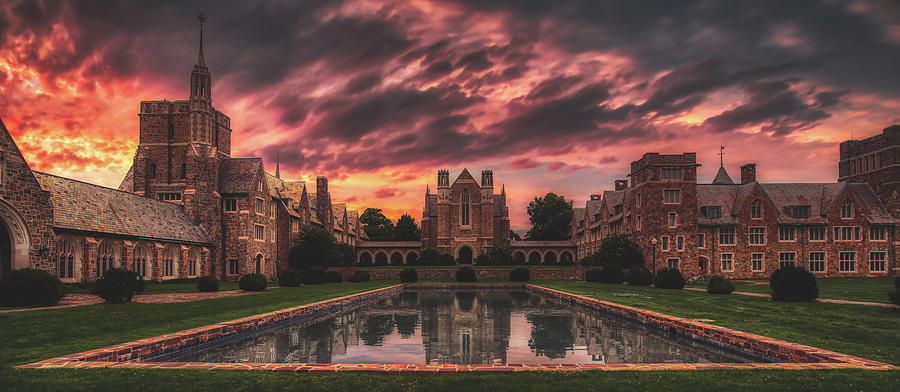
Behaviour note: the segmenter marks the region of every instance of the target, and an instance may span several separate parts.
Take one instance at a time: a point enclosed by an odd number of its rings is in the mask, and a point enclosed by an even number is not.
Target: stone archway
[[[540,254],[537,250],[533,250],[529,255],[528,260],[528,264],[533,265],[539,265],[542,263],[542,259]]]
[[[0,278],[4,275],[7,270],[26,268],[30,265],[29,256],[29,250],[31,242],[30,235],[24,220],[15,208],[4,201],[0,200],[0,240],[0,271]]]
[[[360,266],[370,266],[373,264],[373,260],[372,255],[370,252],[366,251],[362,251],[359,256],[359,258],[358,262]]]
[[[462,246],[458,251],[458,263],[462,265],[471,265],[473,261],[473,252],[471,247],[467,246]]]
[[[525,252],[521,251],[516,251],[513,258],[515,262],[515,264],[522,265],[526,264],[526,257]]]

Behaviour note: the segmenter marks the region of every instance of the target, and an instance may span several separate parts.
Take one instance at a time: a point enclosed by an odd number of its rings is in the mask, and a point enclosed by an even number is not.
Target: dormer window
[[[851,201],[848,199],[842,203],[841,210],[841,218],[845,219],[849,219],[852,218],[852,212]]]
[[[703,214],[706,218],[713,219],[719,219],[721,216],[721,207],[719,206],[704,206],[706,207],[702,207],[703,213]]]
[[[811,210],[810,206],[789,206],[788,209],[789,215],[794,218],[809,218],[811,214],[810,211]]]

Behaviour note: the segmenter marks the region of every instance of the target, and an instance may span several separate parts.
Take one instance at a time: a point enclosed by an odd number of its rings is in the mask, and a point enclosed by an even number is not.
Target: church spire
[[[276,154],[276,162],[275,177],[278,179],[280,179],[280,154]]]
[[[201,12],[198,17],[198,21],[200,22],[200,31],[199,52],[198,57],[197,64],[205,67],[205,63],[203,53],[203,25],[206,20],[206,18],[203,12]]]
[[[211,78],[203,56],[203,26],[207,18],[202,12],[197,18],[200,24],[200,42],[197,63],[195,64],[191,73],[191,79],[190,98],[193,100],[197,99],[202,100],[211,101]]]

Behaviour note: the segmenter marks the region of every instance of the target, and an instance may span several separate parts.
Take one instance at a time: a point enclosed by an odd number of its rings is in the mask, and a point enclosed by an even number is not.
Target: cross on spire
[[[197,18],[200,24],[200,42],[199,46],[198,65],[205,65],[203,54],[203,25],[207,19],[204,13],[203,14],[202,10]]]
[[[725,148],[724,146],[720,146],[720,154],[719,152],[720,158],[720,167],[723,167],[724,165],[724,159],[725,151],[724,153]]]

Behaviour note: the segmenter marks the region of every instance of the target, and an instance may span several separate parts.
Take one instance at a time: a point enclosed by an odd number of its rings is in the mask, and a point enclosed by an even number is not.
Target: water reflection
[[[200,352],[188,352],[163,359],[171,361],[232,362],[365,363],[589,363],[742,362],[758,360],[708,346],[692,340],[671,337],[659,332],[603,315],[587,313],[526,292],[488,291],[449,291],[443,292],[424,291],[405,293],[365,304],[361,307],[318,322],[292,325],[258,335],[229,345]]]

